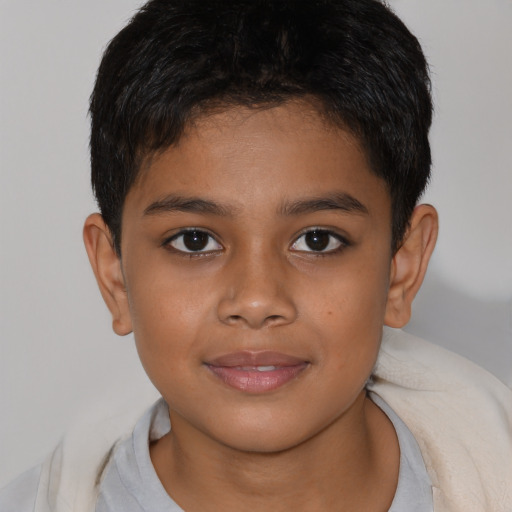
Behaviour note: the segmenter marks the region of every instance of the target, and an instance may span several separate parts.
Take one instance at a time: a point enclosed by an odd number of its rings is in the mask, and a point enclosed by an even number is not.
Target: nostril
[[[252,328],[260,328],[266,326],[276,326],[285,323],[293,322],[297,313],[293,301],[284,293],[275,290],[275,288],[258,288],[253,281],[251,286],[246,282],[228,296],[221,297],[218,304],[217,309],[218,318],[224,323],[234,326],[237,325],[245,325]],[[258,283],[262,286],[269,286],[269,282],[265,283]]]
[[[263,318],[254,318],[250,315],[229,315],[226,319],[226,323],[234,325],[241,323],[245,323],[251,326],[256,326],[261,327],[265,325],[270,325],[278,323],[283,321],[284,317],[281,315],[270,315]]]

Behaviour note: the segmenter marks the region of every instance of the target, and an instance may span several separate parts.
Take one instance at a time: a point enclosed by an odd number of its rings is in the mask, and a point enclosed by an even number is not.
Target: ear
[[[436,244],[438,229],[438,217],[435,208],[429,205],[421,205],[416,207],[411,217],[409,227],[404,238],[403,243],[392,259],[390,277],[390,282],[384,324],[392,327],[402,327],[410,320],[412,303],[424,279],[430,258]]]
[[[132,330],[131,316],[130,315],[128,301],[120,259],[114,248],[111,233],[100,214],[96,213],[91,215],[86,219],[83,231],[83,238],[90,262],[103,298],[111,313],[113,330],[119,335],[129,334]]]

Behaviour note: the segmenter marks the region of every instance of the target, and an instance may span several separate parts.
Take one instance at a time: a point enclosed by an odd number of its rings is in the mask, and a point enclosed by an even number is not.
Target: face
[[[173,427],[193,431],[217,443],[243,450],[268,452],[286,449],[308,440],[330,426],[351,417],[376,360],[387,303],[391,258],[391,202],[383,181],[371,173],[358,141],[351,134],[330,126],[306,104],[297,102],[262,110],[238,108],[206,117],[189,126],[179,143],[149,161],[126,198],[122,223],[122,270],[129,306],[127,313],[142,363],[148,374],[169,405]]]

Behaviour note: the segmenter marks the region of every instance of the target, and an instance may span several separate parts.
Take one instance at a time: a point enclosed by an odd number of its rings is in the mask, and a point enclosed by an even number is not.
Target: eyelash
[[[200,228],[188,228],[182,230],[163,241],[162,246],[173,252],[182,256],[192,258],[205,256],[216,253],[222,249],[221,245],[212,234],[205,230]],[[202,249],[195,251],[175,247],[171,244],[188,234],[192,234],[193,233],[202,236],[206,235],[207,239],[206,248],[213,242],[220,247],[207,250]],[[182,238],[181,245],[185,245]]]
[[[309,234],[316,233],[320,235],[325,235],[329,237],[327,248],[334,242],[340,244],[335,247],[328,250],[323,249],[318,251],[312,250],[295,249],[295,252],[312,255],[316,257],[324,257],[337,254],[351,245],[349,241],[343,236],[329,229],[318,227],[311,227],[301,233],[295,240],[291,246],[292,249],[301,239]]]
[[[317,227],[312,227],[302,232],[293,242],[290,247],[291,250],[297,253],[309,254],[318,257],[323,257],[336,254],[340,252],[352,244],[347,239],[334,231],[328,229]],[[204,229],[196,228],[188,228],[182,230],[163,241],[162,246],[182,256],[192,258],[205,256],[217,253],[223,249],[222,245],[218,242],[214,236]],[[323,249],[319,250],[307,250],[294,248],[302,238],[315,233],[320,236],[325,236],[329,237],[326,248],[334,242],[340,244],[335,247],[328,250]],[[200,237],[207,236],[205,248],[213,242],[219,247],[207,250],[203,248],[196,250],[192,250],[189,248],[177,248],[171,244],[188,234],[192,234],[195,233]],[[184,246],[183,238],[180,245]]]

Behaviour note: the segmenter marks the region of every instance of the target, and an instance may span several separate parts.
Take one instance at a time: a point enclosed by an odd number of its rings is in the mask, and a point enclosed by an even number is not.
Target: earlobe
[[[119,335],[129,334],[132,330],[131,320],[127,296],[120,259],[114,248],[110,231],[100,214],[96,213],[89,216],[85,222],[83,232],[84,241],[90,262],[103,298],[112,315],[113,330]]]
[[[437,239],[438,227],[438,217],[434,206],[424,204],[416,207],[411,217],[410,224],[401,246],[394,256],[391,265],[390,282],[384,324],[391,327],[402,327],[410,320],[412,303],[423,281]]]

